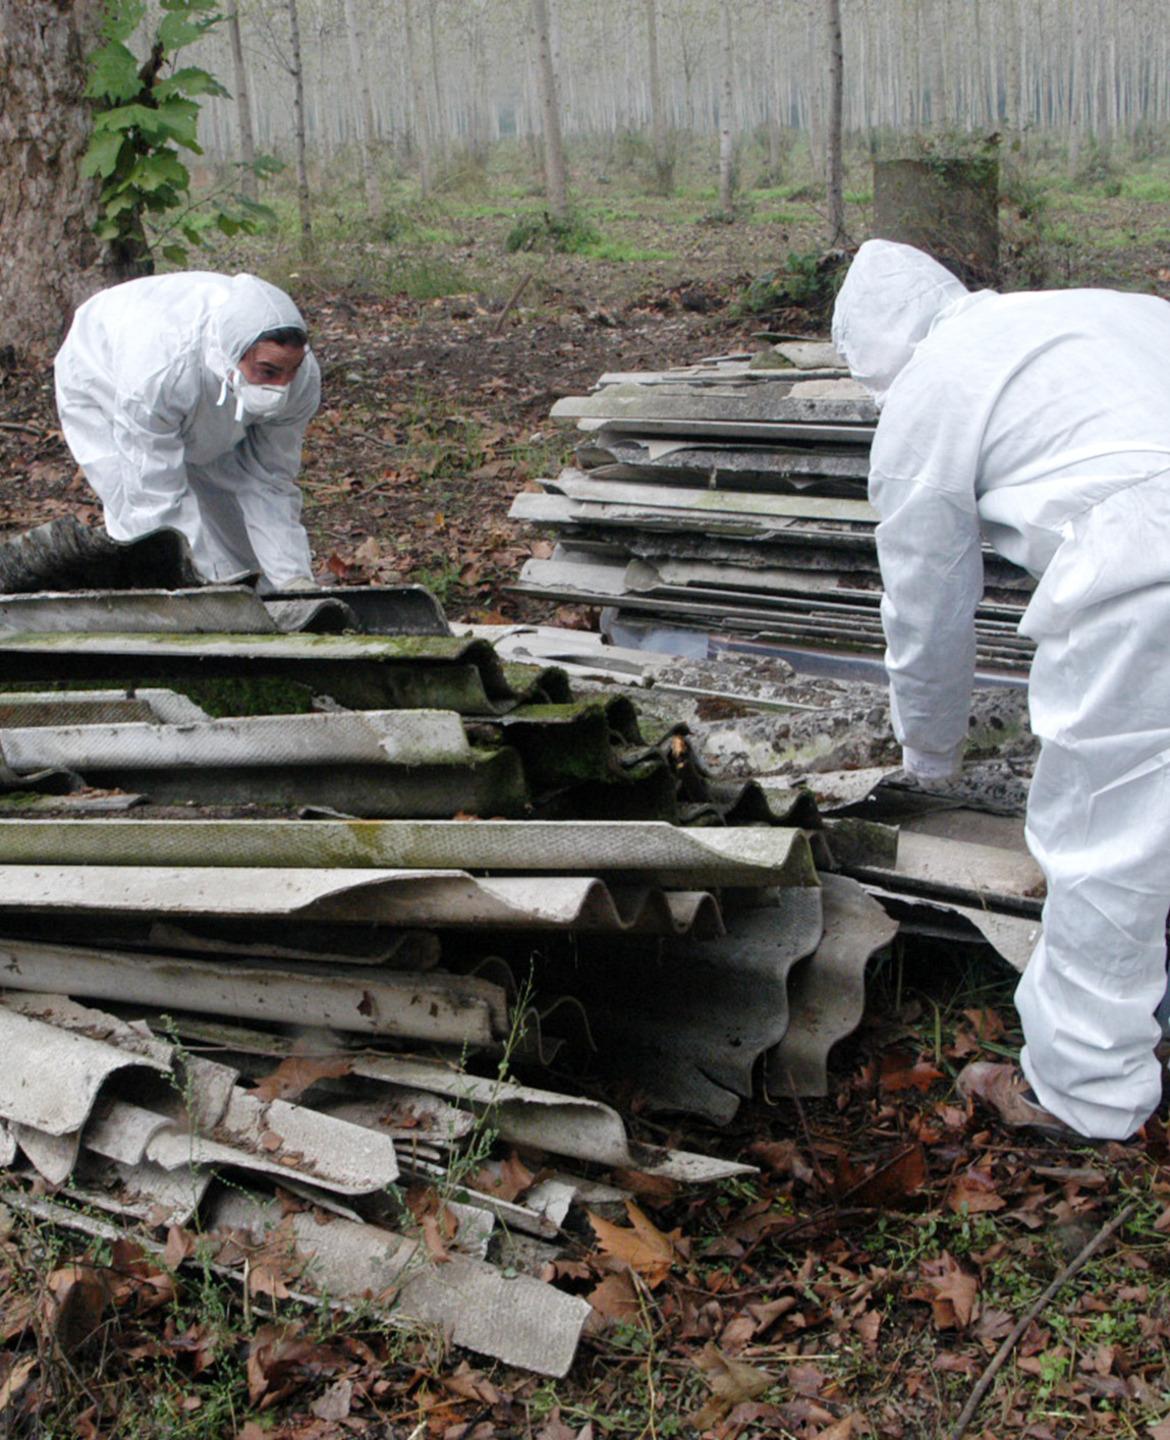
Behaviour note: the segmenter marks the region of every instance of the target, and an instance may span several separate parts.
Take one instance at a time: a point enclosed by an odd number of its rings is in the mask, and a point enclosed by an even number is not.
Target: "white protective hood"
[[[879,407],[884,404],[889,388],[946,309],[970,294],[960,281],[933,258],[910,246],[883,240],[869,240],[860,247],[837,298],[832,325],[832,339],[855,379],[866,387]]]
[[[292,327],[307,333],[307,327],[299,310],[291,298],[277,287],[253,275],[244,273],[233,276],[227,281],[222,301],[210,313],[206,330],[205,360],[213,374],[222,380],[264,332]]]

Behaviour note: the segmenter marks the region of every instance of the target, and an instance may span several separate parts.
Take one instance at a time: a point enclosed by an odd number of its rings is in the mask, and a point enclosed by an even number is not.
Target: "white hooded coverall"
[[[254,276],[190,272],[133,280],[98,293],[79,308],[55,363],[58,411],[67,445],[103,503],[106,529],[115,540],[129,540],[162,527],[175,527],[189,540],[197,568],[209,581],[260,571],[269,587],[279,589],[312,573],[309,541],[300,520],[302,497],[297,483],[304,432],[320,400],[320,374],[314,357],[307,353],[288,389],[283,408],[272,418],[237,417],[236,368],[239,360],[263,332],[290,326],[306,329],[299,310],[283,291]]]
[[[877,529],[893,721],[908,770],[926,776],[948,774],[956,767],[967,727],[975,656],[974,611],[982,590],[981,539],[1039,580],[1019,630],[1036,641],[1029,693],[1031,724],[1042,745],[1028,803],[1027,840],[1048,881],[1042,935],[1015,995],[1026,1038],[1021,1064],[1041,1104],[1085,1136],[1127,1138],[1156,1110],[1161,1093],[1156,1010],[1166,985],[1165,931],[1170,888],[1170,305],[1153,296],[1096,290],[973,295],[931,258],[907,246],[872,240],[861,247],[837,299],[832,336],[851,370],[882,406],[872,453],[869,495],[882,520]]]

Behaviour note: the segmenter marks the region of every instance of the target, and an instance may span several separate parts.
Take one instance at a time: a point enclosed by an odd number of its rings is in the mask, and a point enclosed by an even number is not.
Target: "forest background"
[[[150,68],[156,26],[169,17],[194,27],[149,78],[152,91],[197,68],[230,94],[190,81],[191,146],[174,140],[176,203],[140,213],[146,249],[121,264],[256,271],[290,290],[306,314],[324,374],[324,403],[306,444],[305,512],[322,575],[343,582],[421,581],[460,619],[546,618],[506,587],[548,540],[507,519],[514,493],[568,459],[572,439],[546,420],[553,399],[589,387],[598,375],[759,347],[761,332],[824,333],[832,265],[873,231],[875,159],[991,158],[998,164],[1001,286],[1117,285],[1170,296],[1170,0],[255,0],[106,5],[99,0],[0,0],[0,528],[13,531],[65,513],[101,518],[59,437],[48,360],[76,299],[118,276],[100,226],[102,173],[85,173],[102,100],[86,95],[106,21],[121,16],[135,75]],[[748,1107],[731,1133],[672,1133],[674,1141],[751,1158],[762,1173],[702,1198],[644,1184],[645,1225],[600,1244],[587,1233],[561,1281],[586,1293],[620,1268],[634,1298],[593,1337],[568,1381],[548,1384],[444,1352],[442,1337],[391,1330],[377,1313],[326,1319],[219,1282],[180,1238],[160,1262],[91,1249],[0,1211],[0,1425],[13,1435],[333,1440],[347,1434],[462,1440],[711,1434],[905,1440],[946,1434],[1005,1336],[1101,1226],[1124,1214],[1114,1245],[1037,1312],[970,1431],[990,1437],[1170,1436],[1170,1192],[1166,1135],[1155,1127],[1143,1151],[1022,1145],[977,1125],[955,1101],[950,1078],[967,1057],[1012,1054],[1018,1041],[1006,989],[958,966],[915,975],[903,956],[875,979],[872,1023],[836,1059],[833,1096],[811,1107]],[[91,1298],[101,1289],[99,1335],[73,1347],[56,1296]],[[561,622],[590,626],[592,615],[561,611]]]

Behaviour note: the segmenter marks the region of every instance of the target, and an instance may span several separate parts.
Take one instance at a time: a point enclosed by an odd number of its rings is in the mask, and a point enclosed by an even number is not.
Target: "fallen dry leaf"
[[[28,1382],[37,1366],[37,1357],[35,1354],[18,1359],[0,1386],[0,1415],[20,1393]]]
[[[978,1300],[978,1279],[964,1270],[949,1252],[944,1251],[938,1258],[924,1261],[920,1268],[920,1274],[925,1283],[925,1287],[912,1293],[911,1298],[928,1300],[932,1306],[935,1322],[939,1329],[966,1328],[975,1316]]]
[[[515,1201],[532,1187],[536,1177],[512,1151],[505,1159],[490,1162],[479,1169],[468,1181],[470,1187],[490,1196],[510,1202]]]
[[[941,1071],[923,1060],[911,1064],[908,1057],[899,1052],[890,1052],[882,1056],[879,1080],[880,1087],[884,1092],[897,1093],[913,1089],[922,1092],[928,1091],[935,1083],[943,1078]]]
[[[859,1412],[853,1412],[825,1428],[816,1432],[815,1440],[851,1440],[861,1423],[863,1418]]]
[[[607,1320],[618,1322],[635,1320],[641,1314],[636,1288],[628,1270],[622,1270],[606,1276],[586,1297],[595,1310]]]
[[[947,1206],[956,1214],[993,1212],[1005,1208],[1007,1203],[998,1192],[994,1179],[988,1172],[972,1167],[957,1177],[948,1191],[946,1199]]]
[[[713,1393],[688,1422],[701,1432],[722,1420],[734,1406],[757,1398],[775,1383],[775,1376],[754,1366],[727,1356],[709,1341],[695,1358],[695,1365],[703,1374]]]
[[[881,1163],[870,1172],[859,1177],[843,1155],[839,1158],[834,1186],[834,1195],[839,1203],[847,1201],[852,1205],[890,1208],[920,1188],[926,1182],[928,1170],[925,1152],[921,1144],[915,1144],[901,1150],[888,1160]]]
[[[631,1222],[631,1228],[620,1227],[588,1211],[588,1218],[597,1238],[600,1249],[606,1254],[628,1265],[643,1277],[651,1288],[655,1288],[665,1280],[678,1254],[682,1231],[676,1230],[666,1234],[657,1229],[644,1213],[630,1201],[626,1201],[626,1210]]]
[[[76,1264],[63,1267],[53,1272],[48,1278],[41,1310],[41,1321],[46,1331],[65,1355],[71,1355],[89,1340],[98,1328],[109,1296],[108,1288],[102,1277],[90,1265]]]
[[[346,1419],[350,1414],[353,1392],[353,1384],[348,1378],[342,1378],[334,1383],[315,1401],[309,1407],[312,1414],[321,1420],[330,1421],[338,1421]]]
[[[349,1074],[352,1068],[352,1061],[343,1057],[290,1057],[282,1062],[277,1068],[258,1082],[251,1093],[259,1100],[267,1102],[277,1099],[294,1100],[320,1080],[338,1078]]]

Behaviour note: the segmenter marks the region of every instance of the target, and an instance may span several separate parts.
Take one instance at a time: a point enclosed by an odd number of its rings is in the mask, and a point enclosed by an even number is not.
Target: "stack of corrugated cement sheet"
[[[880,584],[874,537],[876,516],[865,499],[868,453],[878,415],[865,390],[850,380],[830,346],[810,342],[776,346],[762,358],[772,369],[740,359],[718,359],[670,372],[605,374],[590,395],[557,401],[554,418],[574,421],[584,434],[577,448],[577,464],[516,498],[511,515],[554,531],[559,541],[552,556],[528,561],[515,588],[524,594],[603,607],[607,632],[622,643],[637,644],[652,631],[657,648],[695,648],[692,636],[718,635],[736,645],[777,649],[800,665],[821,652],[881,653]],[[1028,665],[1032,647],[1015,632],[1033,584],[1029,577],[988,551],[985,600],[976,617],[979,664],[1001,675],[1021,675]]]
[[[808,796],[770,804],[759,785],[713,783],[698,769],[680,725],[646,740],[630,700],[618,694],[576,698],[556,665],[505,663],[486,639],[453,637],[430,598],[404,592],[261,599],[232,587],[204,591],[38,594],[0,599],[0,1045],[0,1153],[11,1170],[14,1204],[45,1205],[22,1188],[37,1177],[57,1187],[72,1224],[92,1225],[95,1207],[122,1221],[250,1230],[261,1247],[272,1230],[305,1268],[298,1283],[343,1298],[385,1288],[398,1314],[441,1323],[466,1345],[548,1374],[564,1373],[581,1330],[582,1303],[528,1278],[517,1291],[483,1257],[531,1274],[552,1256],[570,1207],[623,1199],[607,1171],[637,1169],[696,1184],[744,1167],[640,1144],[607,1106],[539,1088],[550,1059],[628,1081],[654,1106],[727,1120],[789,1032],[790,992],[836,1018],[810,1027],[804,1052],[785,1061],[786,1085],[823,1088],[826,1050],[858,1023],[865,965],[892,933],[882,908],[862,893],[850,903],[869,907],[847,957],[821,949],[841,896],[817,880],[830,855]],[[399,1174],[434,1186],[453,1219],[454,1260],[429,1267],[389,1195]],[[462,1174],[486,1124],[551,1177],[504,1202],[490,1178]],[[291,1227],[273,1197],[289,1189],[308,1206]],[[500,1079],[505,1060],[537,1085]],[[853,996],[833,1012],[825,988]]]

